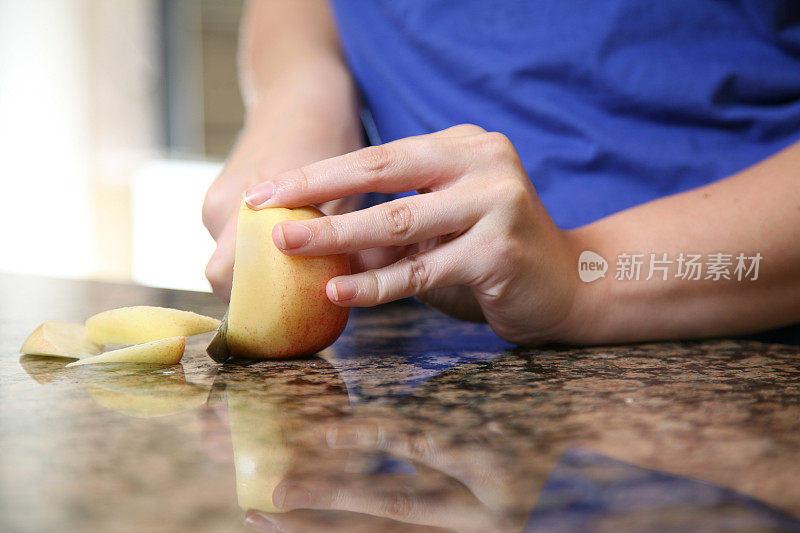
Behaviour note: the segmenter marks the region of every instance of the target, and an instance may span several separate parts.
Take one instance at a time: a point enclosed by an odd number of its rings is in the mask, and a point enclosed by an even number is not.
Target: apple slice
[[[21,353],[25,355],[43,355],[74,358],[82,358],[100,354],[103,347],[98,343],[90,341],[87,337],[86,328],[80,324],[56,321],[48,321],[40,325],[26,340],[20,349]]]
[[[133,306],[105,311],[90,317],[86,322],[86,334],[90,340],[103,344],[138,344],[178,336],[189,336],[216,330],[220,324],[219,320],[192,312],[152,306]]]
[[[347,322],[349,309],[332,304],[325,292],[327,282],[333,277],[350,273],[349,260],[345,254],[316,257],[290,257],[280,251],[273,243],[272,232],[277,222],[305,220],[323,216],[320,211],[312,207],[290,209],[282,208],[250,209],[243,201],[238,218],[232,290],[227,324],[226,343],[231,355],[246,358],[277,359],[316,353],[332,343],[339,337]]]
[[[181,360],[185,347],[185,336],[177,336],[127,347],[78,360],[67,365],[67,368],[87,364],[121,362],[132,363],[147,363],[169,365],[176,364]]]

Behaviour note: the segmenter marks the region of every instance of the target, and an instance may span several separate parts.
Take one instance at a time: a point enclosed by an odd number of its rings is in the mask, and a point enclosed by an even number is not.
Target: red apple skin
[[[233,282],[226,337],[227,346],[233,357],[264,359],[281,359],[311,355],[320,351],[334,342],[346,327],[350,309],[335,305],[328,299],[325,289],[330,278],[350,274],[349,260],[345,254],[317,257],[291,257],[281,252],[272,241],[272,231],[276,223],[288,220],[303,220],[325,216],[313,206],[293,209],[270,208],[254,211],[243,203],[239,214]]]

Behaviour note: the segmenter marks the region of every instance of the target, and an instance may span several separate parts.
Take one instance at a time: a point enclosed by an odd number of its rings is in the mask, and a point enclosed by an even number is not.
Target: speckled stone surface
[[[457,322],[415,303],[355,311],[343,337],[318,357],[293,361],[218,366],[203,354],[211,334],[191,338],[182,365],[170,367],[111,365],[64,369],[67,360],[19,355],[17,349],[42,320],[82,321],[98,311],[129,305],[156,305],[181,308],[220,317],[225,306],[211,295],[119,285],[1,275],[0,292],[0,531],[43,532],[242,531],[245,513],[236,499],[271,511],[273,487],[282,479],[290,483],[284,502],[303,495],[303,509],[270,516],[284,531],[497,531],[798,530],[800,513],[800,347],[726,340],[574,349],[521,349],[501,341],[484,326]]]

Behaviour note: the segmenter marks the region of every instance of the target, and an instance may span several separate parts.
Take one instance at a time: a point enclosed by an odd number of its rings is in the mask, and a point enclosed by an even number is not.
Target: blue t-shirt
[[[474,123],[505,134],[512,140],[546,208],[560,227],[570,229],[638,204],[729,176],[800,139],[800,0],[332,0],[345,54],[382,142],[444,129],[458,123]]]

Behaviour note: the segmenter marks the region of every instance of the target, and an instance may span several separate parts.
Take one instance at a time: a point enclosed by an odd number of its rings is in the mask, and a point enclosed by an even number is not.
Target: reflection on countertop
[[[18,346],[36,323],[49,318],[78,321],[102,309],[138,304],[165,305],[220,316],[225,308],[213,296],[120,285],[0,276],[0,380],[0,531],[241,531],[246,508],[258,509],[282,531],[497,531],[800,530],[800,347],[724,340],[575,349],[520,349],[500,341],[484,326],[453,321],[420,305],[408,303],[354,312],[344,337],[317,357],[300,360],[219,366],[202,353],[209,335],[192,338],[182,365],[164,368],[135,365],[65,369],[63,359],[15,355]]]

